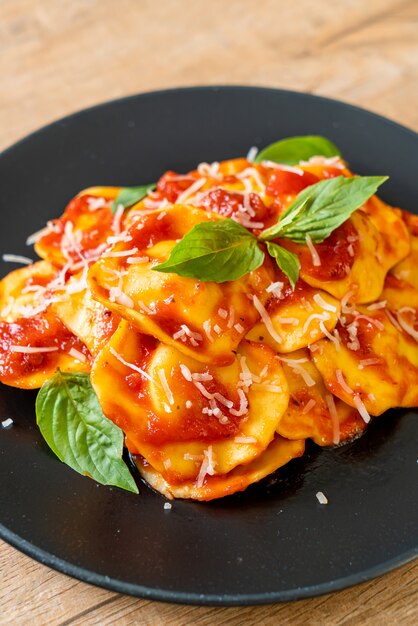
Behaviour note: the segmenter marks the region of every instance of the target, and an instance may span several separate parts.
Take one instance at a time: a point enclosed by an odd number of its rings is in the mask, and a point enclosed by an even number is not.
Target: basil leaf
[[[340,176],[334,178],[323,180],[308,187],[299,193],[297,197],[281,217],[278,223],[262,233],[259,238],[263,240],[269,240],[278,237],[287,238],[297,243],[305,243],[308,233],[314,243],[320,243],[325,239],[339,226],[348,219],[353,212],[364,204],[377,190],[380,185],[387,180],[388,176],[354,177],[348,178]]]
[[[153,268],[156,271],[171,273],[186,277],[192,277],[204,282],[211,281],[219,283],[238,279],[247,273],[257,268],[263,263],[264,253],[259,247],[255,236],[245,228],[229,218],[216,221],[199,223],[193,227],[173,249],[167,261]]]
[[[123,433],[116,425],[104,416],[97,397],[91,385],[88,373],[64,373],[58,370],[52,378],[44,383],[37,396],[36,405],[37,423],[46,442],[60,460],[81,474],[89,476],[99,483],[106,485],[113,485],[138,494],[138,489],[132,476],[122,459],[123,441]]]
[[[287,138],[271,144],[259,152],[255,159],[256,164],[268,160],[278,163],[290,165],[295,165],[302,161],[308,160],[314,156],[321,156],[328,157],[341,156],[340,150],[329,140],[321,136],[299,136],[295,137]]]
[[[156,186],[155,184],[149,184],[133,187],[122,187],[113,203],[112,208],[112,212],[115,213],[118,207],[122,205],[125,209],[135,204],[145,197],[149,191],[154,190]]]
[[[298,279],[300,270],[300,262],[298,256],[275,243],[267,242],[266,244],[269,255],[275,259],[278,266],[288,278],[293,290],[295,289],[295,285]]]

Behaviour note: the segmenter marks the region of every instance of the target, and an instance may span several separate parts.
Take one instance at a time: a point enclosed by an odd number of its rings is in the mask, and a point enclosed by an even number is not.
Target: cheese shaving
[[[268,160],[265,160],[261,162],[263,166],[268,168],[272,168],[297,174],[302,176],[304,174],[304,170],[302,168],[283,164]]]
[[[213,449],[210,445],[207,450],[204,451],[204,456],[199,472],[196,483],[197,488],[201,488],[203,485],[207,474],[208,475],[215,475],[215,465],[216,463],[214,458]]]
[[[322,491],[320,491],[316,493],[316,497],[318,501],[321,505],[325,505],[328,504],[328,500],[326,496],[324,495]]]
[[[252,146],[249,150],[246,157],[247,161],[251,162],[250,163],[254,162],[255,159],[258,153],[258,149],[256,146]]]
[[[170,388],[168,384],[165,372],[163,368],[160,368],[157,373],[164,391],[167,397],[169,404],[172,405],[174,404],[174,397]]]
[[[344,378],[342,371],[338,368],[335,373],[336,373],[336,377],[338,382],[340,386],[344,391],[350,395],[354,393],[352,389],[349,387]]]
[[[11,352],[28,354],[43,353],[48,353],[58,351],[59,348],[57,346],[45,347],[34,347],[28,346],[12,345],[8,348]]]
[[[81,362],[85,362],[86,360],[86,356],[80,351],[73,347],[69,350],[68,354]]]
[[[282,343],[282,339],[276,331],[274,327],[271,319],[267,311],[257,296],[253,295],[253,302],[256,309],[260,315],[262,320],[265,325],[267,330],[273,339],[278,343]]]
[[[353,402],[355,405],[358,411],[365,423],[369,423],[371,418],[365,406],[360,397],[357,394],[353,396]]]
[[[144,370],[134,364],[127,361],[112,347],[110,347],[109,350],[112,355],[119,361],[124,365],[130,369],[140,374],[151,382],[154,382],[154,379]]]
[[[206,181],[206,178],[200,178],[193,183],[184,191],[179,195],[176,201],[176,204],[182,204],[197,192],[201,187],[205,185]]]
[[[313,299],[321,308],[327,311],[333,312],[337,312],[337,307],[328,303],[319,293],[315,293],[317,294],[314,294]]]
[[[317,403],[316,402],[312,397],[306,404],[303,409],[302,412],[302,414],[306,414],[310,412],[314,407]]]
[[[315,247],[309,234],[307,234],[306,237],[306,244],[308,248],[312,258],[312,262],[313,266],[317,267],[321,266],[321,261],[318,253]]]
[[[27,257],[19,255],[11,254],[3,254],[1,259],[5,262],[18,263],[26,265],[29,265],[33,263],[33,260]]]

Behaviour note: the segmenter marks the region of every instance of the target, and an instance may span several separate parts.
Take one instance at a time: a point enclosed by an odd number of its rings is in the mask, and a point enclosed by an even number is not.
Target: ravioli
[[[35,250],[40,257],[49,261],[59,267],[68,267],[69,271],[78,272],[82,267],[83,258],[88,260],[96,258],[108,247],[106,243],[109,236],[118,236],[122,227],[122,214],[113,215],[111,207],[120,187],[94,187],[83,191],[70,201],[62,216],[49,222],[44,232],[35,243]]]
[[[248,463],[261,454],[273,439],[278,424],[288,404],[289,399],[287,383],[279,360],[268,346],[242,341],[233,364],[223,367],[206,365],[182,354],[171,346],[159,344],[134,330],[126,321],[122,321],[112,339],[97,358],[92,371],[92,382],[106,416],[125,431],[127,446],[132,453],[141,455],[172,484],[198,478],[205,452],[210,446],[217,474],[226,474],[242,463]]]
[[[338,228],[323,242],[314,246],[315,252],[314,256],[307,245],[296,244],[285,240],[280,240],[281,245],[298,255],[301,265],[301,276],[304,281],[313,287],[319,288],[329,293],[340,300],[349,293],[353,302],[362,303],[368,303],[377,300],[382,292],[385,276],[394,263],[393,255],[386,256],[385,240],[374,225],[368,216],[360,211],[356,211],[352,214],[351,218]]]
[[[82,280],[81,275],[76,275],[68,280],[67,287],[66,298],[51,305],[51,309],[70,331],[80,339],[85,344],[92,355],[96,356],[106,344],[117,328],[119,321],[119,317],[113,312],[106,308],[99,302],[93,299],[92,295],[89,289],[83,288],[83,284],[79,285]]]
[[[363,406],[370,415],[379,415],[388,409],[396,407],[410,407],[418,405],[418,352],[415,340],[400,327],[396,328],[382,309],[372,310],[365,307],[356,307],[356,311],[345,314],[344,326],[340,323],[337,328],[341,341],[339,348],[332,342],[327,339],[321,340],[310,348],[314,362],[320,372],[329,391],[351,406],[361,411]]]
[[[284,259],[273,260],[260,239],[266,257],[260,267],[236,280],[210,282],[157,271],[157,266],[168,259],[175,245],[196,225],[231,218],[256,236],[276,223],[302,190],[327,178],[354,176],[340,157],[315,156],[294,166],[266,161],[255,163],[248,157],[198,165],[196,169],[183,175],[169,170],[158,181],[155,188],[132,207],[114,206],[121,187],[91,187],[80,192],[68,205],[60,218],[50,221],[38,235],[35,249],[43,260],[11,273],[0,282],[0,382],[32,390],[50,379],[56,371],[90,373],[92,400],[124,432],[125,444],[145,481],[164,496],[207,501],[241,491],[304,453],[306,438],[321,446],[341,445],[361,435],[371,418],[391,408],[418,406],[418,217],[391,207],[373,195],[320,244],[307,237],[305,246],[279,237],[277,242],[298,256],[302,268],[294,290],[290,285]],[[100,447],[103,441],[99,435],[91,444]],[[240,242],[243,266],[247,260]]]
[[[86,346],[62,324],[50,310],[35,316],[26,318],[21,318],[13,322],[0,321],[0,381],[6,385],[27,389],[33,389],[41,387],[44,382],[53,376],[58,368],[65,372],[77,371],[90,372],[91,358]]]
[[[233,351],[260,316],[254,302],[254,295],[262,302],[269,296],[266,290],[272,279],[271,262],[267,258],[261,267],[238,280],[223,283],[205,282],[152,270],[155,266],[167,259],[176,241],[188,232],[196,224],[206,221],[221,219],[217,215],[182,205],[178,205],[166,210],[153,212],[140,216],[127,232],[126,240],[118,243],[95,264],[89,270],[89,284],[94,296],[105,306],[127,319],[139,330],[175,347],[183,353],[203,362],[222,365],[234,362]]]
[[[341,307],[340,302],[326,292],[312,288],[301,280],[298,281],[294,291],[281,273],[275,276],[283,280],[273,282],[273,292],[265,304],[265,308],[273,328],[273,333],[268,329],[263,321],[258,322],[247,335],[247,339],[266,343],[280,353],[288,353],[306,347],[319,339],[330,335],[337,323]]]
[[[282,360],[283,367],[289,386],[290,397],[289,404],[277,428],[277,433],[288,439],[311,439],[317,444],[321,446],[339,445],[347,442],[360,435],[366,429],[366,424],[358,411],[339,399],[334,397],[326,388],[318,370],[310,358],[309,350],[300,350]]]
[[[23,316],[30,316],[45,309],[45,297],[48,290],[49,283],[53,280],[57,273],[57,269],[49,263],[45,261],[40,261],[34,264],[12,271],[0,281],[0,320],[8,322],[13,322]]]
[[[151,487],[169,499],[175,498],[208,501],[245,490],[248,486],[261,480],[289,462],[303,455],[305,447],[304,440],[289,441],[281,437],[276,437],[258,458],[246,465],[240,465],[226,475],[208,475],[204,483],[199,485],[191,481],[178,484],[172,484],[142,458],[138,456],[135,461],[141,475]]]

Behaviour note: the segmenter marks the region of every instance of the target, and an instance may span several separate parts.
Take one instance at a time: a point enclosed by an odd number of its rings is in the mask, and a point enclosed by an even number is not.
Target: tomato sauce
[[[165,199],[170,203],[175,203],[180,195],[196,181],[196,177],[192,175],[183,176],[173,171],[168,171],[158,180],[156,188],[156,193],[153,197],[157,200]]]
[[[305,171],[301,174],[278,169],[270,173],[266,187],[266,194],[275,197],[283,195],[297,194],[304,189],[320,180],[318,176]]]
[[[209,401],[195,386],[184,378],[179,368],[167,376],[168,383],[175,397],[186,399],[192,402],[192,406],[189,410],[184,404],[175,404],[170,406],[172,413],[165,413],[163,419],[153,412],[152,402],[149,396],[147,379],[138,372],[130,371],[123,378],[124,383],[128,389],[128,393],[140,401],[142,411],[146,412],[147,418],[136,419],[132,420],[121,411],[117,416],[108,415],[127,433],[128,440],[134,442],[138,437],[144,442],[157,446],[172,442],[191,441],[217,441],[229,436],[233,436],[239,432],[240,423],[246,416],[233,416],[220,402],[218,405],[228,420],[225,424],[220,423],[219,417],[202,412],[202,408],[210,408]],[[153,338],[142,334],[132,364],[141,369],[149,372],[149,363],[159,342]],[[233,402],[236,410],[239,406],[240,402],[236,389],[227,389],[214,375],[213,380],[202,383],[209,394],[219,393]],[[130,446],[131,452],[135,453],[135,443]],[[205,372],[210,373],[206,367]]]
[[[101,207],[91,212],[88,200],[96,196],[86,195],[78,196],[71,200],[61,217],[52,221],[53,230],[40,238],[36,245],[37,249],[45,255],[51,256],[51,260],[55,262],[61,257],[63,263],[67,261],[62,251],[65,238],[72,239],[73,234],[65,235],[66,223],[73,223],[73,231],[77,231],[75,236],[79,237],[77,248],[81,251],[93,250],[106,241],[107,237],[113,233],[111,228],[114,217],[110,207]],[[80,255],[74,250],[69,249],[68,256],[75,262],[80,261]]]
[[[73,347],[85,355],[87,361],[91,356],[85,346],[76,336],[72,334],[56,316],[49,312],[28,318],[21,318],[14,323],[0,322],[0,349],[1,353],[0,364],[0,380],[7,384],[12,384],[17,381],[37,372],[47,372],[59,366],[60,353],[68,353]],[[41,347],[57,347],[58,350],[51,352],[25,353],[12,351],[10,346]]]
[[[320,265],[314,265],[313,257],[307,245],[295,244],[286,239],[280,240],[280,244],[284,247],[298,255],[301,263],[302,271],[311,277],[323,281],[337,281],[345,279],[350,272],[359,250],[359,246],[358,233],[351,221],[349,220],[332,232],[330,236],[321,243],[314,244],[315,248],[320,260]]]

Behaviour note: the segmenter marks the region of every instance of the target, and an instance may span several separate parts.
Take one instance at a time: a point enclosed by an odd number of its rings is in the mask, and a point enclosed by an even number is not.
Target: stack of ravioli
[[[313,158],[295,168],[240,159],[202,165],[185,176],[168,171],[146,197],[129,208],[115,203],[121,188],[99,187],[85,190],[73,199],[60,218],[50,221],[34,244],[41,261],[10,273],[0,284],[0,380],[5,384],[28,389],[38,388],[59,369],[64,372],[88,371],[104,414],[124,431],[126,446],[134,458],[141,474],[152,487],[169,497],[209,500],[240,491],[304,453],[306,438],[321,446],[341,445],[361,435],[370,419],[393,407],[418,406],[418,272],[418,218],[372,197],[322,243],[313,246],[279,241],[300,259],[301,269],[295,288],[267,254],[261,267],[234,281],[215,283],[154,271],[155,266],[167,260],[175,244],[198,223],[230,217],[256,234],[274,224],[302,189],[328,177],[353,176],[341,159]]]

